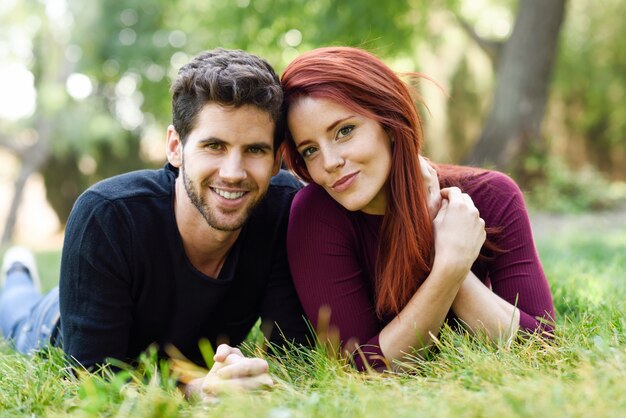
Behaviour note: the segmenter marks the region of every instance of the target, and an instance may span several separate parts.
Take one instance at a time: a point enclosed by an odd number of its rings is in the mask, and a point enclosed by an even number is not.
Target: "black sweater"
[[[170,343],[196,363],[202,362],[198,347],[198,340],[205,337],[214,345],[224,342],[234,345],[242,341],[260,316],[265,323],[273,325],[270,341],[281,343],[282,337],[305,343],[306,328],[301,307],[293,286],[286,259],[285,236],[290,205],[294,194],[302,185],[285,171],[273,178],[267,195],[255,210],[243,228],[217,278],[207,277],[192,266],[185,254],[174,216],[174,187],[177,170],[169,164],[159,170],[144,170],[125,174],[105,180],[93,186],[79,197],[68,220],[62,256],[60,284],[61,326],[64,351],[86,367],[102,363],[108,358],[130,361],[154,342],[161,350]]]

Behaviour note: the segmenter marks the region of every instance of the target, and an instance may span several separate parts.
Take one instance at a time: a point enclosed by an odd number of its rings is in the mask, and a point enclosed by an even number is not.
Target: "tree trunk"
[[[477,144],[465,162],[472,165],[491,166],[503,170],[510,167],[514,157],[520,154],[533,141],[539,141],[541,137],[541,125],[545,110],[553,65],[557,50],[558,37],[565,12],[565,0],[520,0],[518,11],[512,33],[502,49],[497,72],[497,80],[492,108]]]
[[[37,172],[50,157],[50,150],[49,143],[52,130],[52,123],[47,120],[39,119],[38,124],[38,133],[39,137],[36,143],[18,154],[20,158],[21,166],[20,171],[14,183],[14,194],[6,220],[5,225],[0,242],[0,247],[12,242],[18,212],[22,199],[25,186],[28,179],[33,173]]]

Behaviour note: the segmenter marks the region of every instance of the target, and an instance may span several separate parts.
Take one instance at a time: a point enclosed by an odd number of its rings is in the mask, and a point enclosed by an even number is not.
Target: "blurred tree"
[[[77,194],[94,181],[119,172],[162,163],[162,132],[170,117],[169,83],[181,65],[198,52],[219,46],[245,49],[267,58],[279,71],[299,53],[316,47],[334,44],[360,46],[372,51],[403,72],[426,68],[425,45],[430,49],[429,69],[454,66],[436,73],[435,79],[453,91],[452,105],[444,104],[450,126],[435,140],[449,143],[443,151],[455,159],[471,153],[471,161],[504,167],[531,142],[542,144],[540,131],[565,0],[430,0],[348,0],[340,2],[329,0],[207,0],[201,3],[193,0],[108,2],[13,0],[0,5],[0,41],[11,33],[22,33],[27,42],[5,42],[11,51],[25,49],[30,53],[18,59],[32,74],[37,93],[35,114],[17,121],[1,121],[0,146],[16,155],[21,161],[11,211],[3,232],[3,243],[10,239],[23,185],[31,173],[44,168],[48,196],[63,222]],[[626,27],[620,23],[626,7],[622,0],[606,0],[600,8],[590,0],[570,0],[576,13],[566,26],[564,43],[555,74],[556,101],[552,113],[566,121],[558,128],[579,141],[596,162],[608,156],[614,169],[626,160],[625,127],[626,62],[620,48],[626,37]],[[475,150],[464,138],[476,131],[491,83],[478,82],[470,58],[460,57],[467,45],[451,38],[450,25],[433,25],[447,10],[462,18],[469,16],[468,10],[482,7],[486,10],[495,6],[517,11],[513,30],[508,40],[487,40],[475,30],[477,19],[460,19],[461,25],[491,59],[497,76],[492,109]],[[459,47],[452,60],[444,48]],[[0,47],[0,58],[8,57]]]
[[[7,121],[0,138],[0,146],[19,159],[19,169],[14,184],[14,192],[3,230],[0,244],[11,242],[25,183],[34,172],[45,170],[48,197],[63,223],[66,219],[68,207],[89,182],[120,172],[147,166],[149,162],[143,161],[140,145],[141,125],[151,114],[142,112],[143,96],[137,88],[139,68],[149,72],[149,67],[141,67],[136,57],[144,58],[145,54],[134,54],[129,50],[117,51],[116,47],[126,47],[133,35],[123,30],[134,22],[131,14],[105,12],[91,4],[76,2],[42,2],[32,1],[10,3],[0,9],[0,21],[4,30],[16,35],[22,42],[11,45],[10,58],[33,77],[36,94],[35,110],[33,115],[14,122]],[[146,83],[158,78],[166,87],[165,74],[156,69]],[[146,108],[159,110],[167,105],[167,100],[155,100]],[[122,64],[108,57],[109,50],[121,59]],[[69,193],[68,181],[80,186],[73,192]],[[146,27],[148,33],[154,32],[159,24]],[[71,180],[62,176],[72,175]]]
[[[32,42],[33,46],[28,57],[31,63],[30,70],[34,80],[34,86],[37,92],[36,101],[36,112],[22,125],[16,123],[5,129],[0,139],[0,146],[16,156],[20,162],[20,168],[14,182],[14,192],[0,242],[0,246],[11,241],[19,207],[26,182],[31,175],[39,170],[51,155],[51,141],[58,127],[58,121],[67,100],[63,92],[63,85],[72,68],[64,58],[64,29],[45,17],[46,10],[39,2],[27,1],[16,5],[12,13],[4,14],[1,19],[5,30],[23,25],[32,35],[31,39],[20,38]],[[19,52],[9,58],[18,62]]]
[[[493,43],[484,43],[491,48],[486,48],[486,52],[495,59],[497,70],[497,79],[492,108],[479,139],[466,162],[479,165],[492,165],[500,169],[509,169],[515,157],[523,157],[525,149],[530,146],[541,147],[541,127],[548,97],[553,65],[557,52],[557,44],[561,25],[565,10],[565,0],[520,0],[513,30],[509,39],[499,48],[493,48]]]
[[[626,26],[622,20],[626,13],[626,3],[622,0],[605,0],[602,4],[589,0],[571,0],[567,20],[564,25],[561,46],[553,84],[553,98],[550,109],[552,116],[551,131],[559,133],[552,136],[551,151],[565,157],[575,169],[588,165],[592,165],[613,178],[626,181],[626,53]]]

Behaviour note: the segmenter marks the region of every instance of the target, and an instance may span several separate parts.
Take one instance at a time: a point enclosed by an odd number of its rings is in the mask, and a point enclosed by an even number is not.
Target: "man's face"
[[[170,154],[170,163],[179,167],[185,190],[190,202],[200,213],[212,228],[222,231],[235,231],[241,228],[254,208],[261,200],[267,191],[271,176],[277,172],[279,168],[274,159],[273,136],[275,125],[268,113],[248,104],[238,108],[229,108],[211,103],[204,106],[199,113],[195,126],[186,139],[184,147],[180,144],[180,159],[173,162]]]

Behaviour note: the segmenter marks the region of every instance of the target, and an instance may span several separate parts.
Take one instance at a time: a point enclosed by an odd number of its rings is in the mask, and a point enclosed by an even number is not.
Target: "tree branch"
[[[24,152],[24,148],[17,145],[11,140],[11,138],[3,134],[0,134],[0,147],[5,149],[12,154],[19,156]]]
[[[497,68],[497,64],[499,59],[500,53],[505,41],[501,41],[486,39],[480,36],[475,30],[473,26],[462,17],[455,13],[455,16],[464,32],[486,53],[490,60],[494,69]]]

